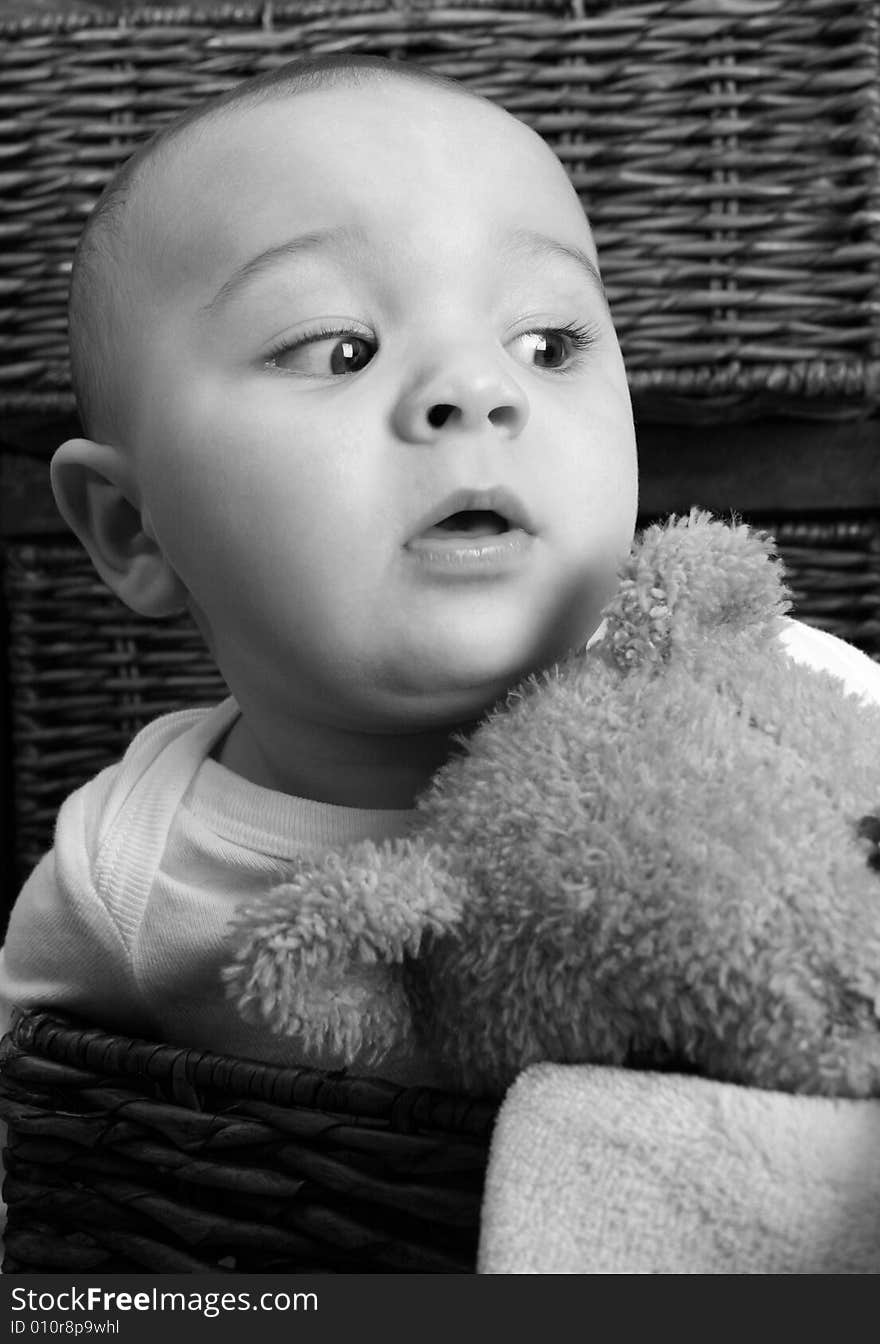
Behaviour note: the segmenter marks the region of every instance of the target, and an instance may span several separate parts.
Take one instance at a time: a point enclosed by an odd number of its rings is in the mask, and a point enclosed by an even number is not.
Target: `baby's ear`
[[[777,635],[780,619],[791,606],[772,538],[741,523],[725,523],[695,509],[686,517],[672,517],[664,524],[653,524],[639,537],[623,570],[618,591],[604,612],[606,627],[600,650],[622,669],[665,660],[676,650],[684,652],[712,633],[730,632],[764,645]]]
[[[51,481],[57,507],[88,553],[100,577],[127,606],[141,615],[156,617],[177,613],[186,607],[186,590],[168,563],[151,532],[148,518],[139,505],[138,491],[130,461],[122,449],[83,438],[73,438],[60,445],[51,461]]]

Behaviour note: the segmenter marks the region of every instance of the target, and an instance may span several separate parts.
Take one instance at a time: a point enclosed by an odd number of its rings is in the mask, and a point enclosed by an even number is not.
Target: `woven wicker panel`
[[[134,733],[158,714],[187,705],[215,703],[226,691],[196,629],[183,621],[153,622],[133,616],[98,580],[84,552],[74,542],[9,546],[5,570],[5,590],[10,626],[11,707],[15,787],[17,868],[22,879],[50,844],[57,809],[70,791],[121,755]],[[775,533],[787,569],[797,616],[852,642],[880,660],[880,517],[846,520],[760,522]]]
[[[68,408],[70,401],[63,311],[74,239],[109,174],[143,138],[196,101],[301,54],[335,52],[375,53],[430,65],[505,106],[537,129],[559,154],[591,215],[635,397],[648,415],[683,420],[778,411],[818,415],[850,414],[880,400],[880,103],[877,0],[679,0],[639,4],[629,0],[441,0],[309,0],[294,4],[129,9],[125,14],[65,13],[0,21],[0,408]]]
[[[20,1019],[0,1053],[0,1115],[10,1124],[3,1196],[9,1206],[3,1274],[63,1271],[192,1273],[219,1269],[234,1272],[472,1272],[475,1262],[482,1186],[495,1105],[432,1090],[294,1068],[282,1068],[106,1034],[46,1013]]]
[[[185,706],[214,704],[228,693],[198,631],[186,616],[157,622],[134,615],[102,584],[81,547],[74,542],[9,546],[5,554],[4,583],[8,614],[17,866],[22,877],[50,844],[55,814],[68,793],[121,755],[133,735],[154,717]]]

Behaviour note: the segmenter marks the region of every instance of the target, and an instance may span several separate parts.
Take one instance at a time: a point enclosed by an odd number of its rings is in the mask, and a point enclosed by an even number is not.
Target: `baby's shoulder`
[[[132,740],[115,770],[112,788],[106,800],[105,825],[116,821],[120,815],[135,808],[140,811],[162,798],[166,804],[172,794],[181,795],[217,742],[231,726],[238,714],[236,703],[229,698],[212,707],[191,707],[159,716],[140,730]],[[141,794],[144,800],[138,805],[137,800]]]
[[[857,694],[870,701],[880,703],[880,664],[854,645],[828,632],[796,619],[784,618],[779,636],[781,643],[790,657],[796,661],[819,670],[824,670],[839,678],[844,684],[847,691]]]
[[[95,775],[66,799],[59,813],[55,834],[55,851],[74,850],[93,869],[100,868],[111,855],[161,843],[160,830],[167,825],[177,801],[215,743],[230,726],[239,710],[231,699],[213,707],[196,707],[161,715],[143,727],[131,741],[120,759]]]
[[[160,715],[143,726],[131,740],[118,764],[120,770],[142,774],[170,752],[182,763],[190,760],[199,764],[236,719],[239,711],[234,701],[228,698],[213,706],[194,706]]]

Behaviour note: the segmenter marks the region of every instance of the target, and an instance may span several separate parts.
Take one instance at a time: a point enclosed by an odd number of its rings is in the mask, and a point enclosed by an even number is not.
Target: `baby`
[[[601,635],[600,614],[633,536],[638,501],[635,437],[625,372],[588,222],[560,163],[539,136],[495,105],[421,69],[371,58],[335,57],[289,65],[200,106],[151,141],[122,169],[92,216],[76,256],[70,302],[74,378],[86,436],[62,444],[51,465],[57,504],[109,587],[133,610],[154,618],[189,609],[232,691],[220,706],[162,717],[139,734],[126,754],[64,803],[53,846],[28,881],[13,912],[0,968],[0,990],[8,1007],[54,1006],[112,1030],[259,1059],[370,1071],[403,1081],[432,1081],[432,1060],[417,1057],[341,1059],[331,1036],[315,1051],[242,1022],[224,996],[220,970],[229,957],[227,924],[238,905],[283,880],[299,857],[363,838],[404,835],[416,797],[468,728],[522,675]],[[793,655],[839,672],[853,688],[880,697],[880,669],[849,646],[790,621],[784,636]],[[351,977],[351,1004],[367,983]]]

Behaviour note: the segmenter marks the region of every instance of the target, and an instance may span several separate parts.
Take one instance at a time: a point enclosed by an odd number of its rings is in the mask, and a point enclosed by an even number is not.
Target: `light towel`
[[[880,1272],[880,1101],[834,1100],[755,1090],[689,1076],[600,1067],[541,1064],[526,1070],[512,1086],[502,1105],[493,1136],[484,1197],[478,1267],[480,1273],[686,1274],[874,1274]]]

